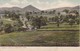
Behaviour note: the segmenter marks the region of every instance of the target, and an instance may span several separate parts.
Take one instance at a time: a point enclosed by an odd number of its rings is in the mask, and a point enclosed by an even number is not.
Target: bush
[[[4,30],[6,33],[10,33],[14,31],[12,26],[10,25],[12,24],[6,24]]]

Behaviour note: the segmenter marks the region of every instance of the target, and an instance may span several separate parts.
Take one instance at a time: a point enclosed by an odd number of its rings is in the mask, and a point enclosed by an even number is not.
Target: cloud
[[[73,3],[66,0],[62,1],[63,0],[60,0],[54,5],[56,8],[61,7],[72,7],[77,5],[75,4],[73,4]]]
[[[15,5],[21,7],[23,7],[28,4],[28,1],[26,0],[11,0],[10,4]]]
[[[35,1],[31,0],[9,0],[5,1],[5,3],[2,1],[3,4],[2,5],[0,1],[0,7],[14,7],[15,6],[24,8],[22,7],[24,7],[31,4],[32,5],[38,8],[43,10],[53,8],[66,7],[71,7],[79,4],[78,3],[80,3],[80,2],[79,0],[33,0]],[[79,1],[79,2],[78,2],[78,1]]]
[[[12,0],[8,1],[7,3],[7,0],[5,4],[3,3],[4,4],[0,4],[0,7],[12,7],[16,6],[19,7],[23,7],[28,3],[27,0]]]
[[[43,10],[53,8],[66,7],[72,7],[77,5],[73,3],[68,1],[69,0],[57,0],[53,2],[47,2],[49,1],[42,2],[44,1],[37,0],[36,3],[34,3],[32,4]]]
[[[4,4],[0,4],[0,7],[13,7],[16,6],[8,3],[6,3]]]

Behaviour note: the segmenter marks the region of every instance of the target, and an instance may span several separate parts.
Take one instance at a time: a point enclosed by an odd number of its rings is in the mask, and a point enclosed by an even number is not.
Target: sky
[[[21,7],[22,8],[28,6],[28,5],[32,5],[42,10],[54,8],[65,7],[71,7],[75,6],[80,5],[80,0],[0,0],[0,8],[5,7]]]

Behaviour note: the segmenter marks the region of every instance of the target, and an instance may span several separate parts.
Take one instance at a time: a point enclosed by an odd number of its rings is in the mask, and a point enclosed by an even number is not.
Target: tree
[[[0,31],[4,30],[3,29],[3,25],[4,26],[2,21],[0,21]]]
[[[11,15],[10,11],[5,10],[4,13],[4,17],[6,18],[10,18],[10,13]]]
[[[71,27],[75,24],[75,20],[71,19],[69,19],[69,25],[71,25]]]
[[[49,11],[49,14],[52,14],[52,11]]]
[[[13,27],[14,31],[18,31],[20,27],[21,29],[23,25],[23,23],[19,20],[17,20],[17,21],[13,23],[13,25],[14,29]]]
[[[56,22],[58,28],[60,25],[60,12],[58,12],[58,16],[56,16]]]
[[[70,10],[66,9],[64,10],[63,11],[63,12],[68,13],[70,12],[68,11]]]
[[[57,13],[60,18],[60,12]]]
[[[73,10],[69,13],[74,13],[77,18],[79,15],[79,11],[75,10]]]
[[[43,12],[45,11],[41,11],[41,14],[45,13]]]
[[[68,23],[69,19],[68,15],[65,17],[64,17],[63,21],[67,23]]]
[[[46,25],[46,19],[41,16],[42,17],[38,17],[38,16],[34,18],[32,22],[34,22],[32,24],[33,26],[38,28],[38,29],[42,28],[40,27]]]
[[[5,27],[5,29],[4,29],[6,33],[10,33],[13,32],[13,26],[12,28],[11,24],[6,24]]]
[[[39,29],[41,26],[41,21],[39,17],[35,17],[37,18],[34,18],[32,25],[35,27],[37,27]]]
[[[57,15],[56,22],[58,28],[60,25],[60,20],[58,16]]]
[[[14,20],[18,20],[20,15],[22,14],[17,14],[14,12],[12,12],[11,15],[11,19]]]
[[[54,15],[56,12],[56,10],[51,11],[53,12]]]
[[[79,26],[80,22],[79,17],[78,19],[77,17],[75,21]]]
[[[45,26],[47,21],[47,18],[42,16],[40,16],[41,22],[41,26]]]
[[[30,16],[29,12],[26,12],[25,15],[29,22],[30,18],[29,14]]]

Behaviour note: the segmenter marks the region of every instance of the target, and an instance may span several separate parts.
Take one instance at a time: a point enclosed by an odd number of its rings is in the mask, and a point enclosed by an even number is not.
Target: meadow
[[[59,29],[58,26],[57,28],[55,24],[51,23],[46,26],[42,26],[41,29],[31,31],[23,32],[19,32],[5,33],[1,34],[0,32],[1,36],[0,34],[0,46],[79,46],[79,25],[72,25],[74,26],[70,28],[70,26],[69,25],[65,25],[64,23],[64,25],[60,25]],[[66,27],[63,27],[64,26]]]

